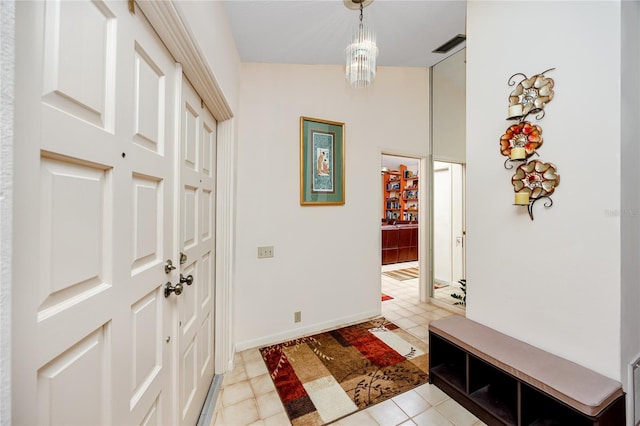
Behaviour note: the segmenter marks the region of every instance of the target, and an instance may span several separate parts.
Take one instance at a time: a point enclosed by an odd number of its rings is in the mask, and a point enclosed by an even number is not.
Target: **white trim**
[[[256,339],[248,340],[241,342],[237,342],[236,347],[238,351],[279,343],[304,336],[312,335],[337,328],[355,324],[380,316],[380,311],[376,310],[336,319],[323,323],[284,332],[261,337]]]
[[[419,265],[420,271],[430,271],[433,269],[431,247],[430,242],[432,239],[432,228],[430,224],[432,221],[432,214],[427,215],[422,212],[419,216],[419,234],[418,243]],[[427,212],[430,201],[432,197],[432,178],[430,155],[426,157],[420,157],[420,186],[419,211],[423,212]],[[428,302],[433,287],[432,274],[419,273],[419,298],[420,302],[424,303]]]
[[[11,425],[11,356],[12,350],[11,341],[12,319],[12,256],[13,214],[13,156],[14,130],[13,126],[14,110],[15,26],[15,2],[11,0],[1,0],[0,5],[0,62],[2,66],[0,70],[1,91],[0,102],[0,252],[0,372],[0,425]]]
[[[234,166],[235,162],[234,147],[234,119],[218,123],[217,129],[217,156],[216,189],[216,277],[215,300],[215,374],[222,374],[232,369],[234,353],[232,320],[233,316],[231,286],[233,279],[235,220],[234,222],[235,201]]]

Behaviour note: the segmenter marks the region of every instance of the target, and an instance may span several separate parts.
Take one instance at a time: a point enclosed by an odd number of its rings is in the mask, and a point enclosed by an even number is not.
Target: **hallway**
[[[217,405],[217,409],[211,426],[282,425],[291,424],[280,401],[258,350],[254,348],[237,354],[234,370],[225,376]],[[457,403],[433,385],[425,384],[415,389],[334,422],[335,426],[390,426],[394,425],[413,426],[479,426],[484,424]],[[382,292],[394,298],[382,302],[382,315],[399,326],[428,343],[428,325],[430,321],[452,315],[449,311],[432,305],[418,302],[418,279],[399,281],[382,275]],[[396,268],[413,266],[408,263],[387,266]]]

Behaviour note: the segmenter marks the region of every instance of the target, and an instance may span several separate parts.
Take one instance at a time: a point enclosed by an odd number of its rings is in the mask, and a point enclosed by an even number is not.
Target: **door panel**
[[[200,308],[203,312],[207,311],[208,306],[211,302],[211,292],[213,288],[213,282],[211,274],[213,270],[213,260],[209,252],[207,252],[202,256],[201,265],[201,270],[199,274],[199,281],[202,285],[199,287],[198,292]]]
[[[186,287],[179,301],[180,334],[180,370],[179,375],[181,382],[180,412],[182,416],[179,421],[183,424],[195,424],[213,376],[214,359],[213,354],[213,341],[214,333],[213,324],[214,252],[215,172],[216,122],[208,111],[202,107],[200,99],[190,84],[183,75],[182,96],[182,122],[180,163],[181,219],[181,250],[186,256],[187,260],[181,267],[181,274],[186,277],[193,276],[193,284]]]
[[[117,20],[111,6],[102,1],[68,2],[70,1],[47,1],[45,20],[45,37],[43,77],[43,101],[71,115],[108,130],[113,131],[115,77],[116,60],[115,56],[117,39],[116,24]]]
[[[164,84],[165,76],[161,69],[153,60],[140,44],[135,43],[135,67],[134,130],[135,134],[134,142],[158,154],[162,154],[165,136],[162,124],[165,117],[164,99],[165,95]]]
[[[198,345],[200,351],[198,359],[200,360],[200,370],[199,372],[201,376],[205,376],[208,374],[207,370],[213,361],[213,343],[212,339],[214,331],[213,330],[213,324],[212,315],[208,314],[202,322],[201,328],[198,333],[199,342]]]
[[[166,275],[163,260],[171,258],[177,263],[174,243],[175,121],[177,96],[175,63],[141,13],[131,15],[124,1],[52,1],[16,3],[19,28],[16,91],[23,94],[17,107],[16,138],[22,142],[16,150],[16,233],[21,239],[14,249],[14,269],[21,272],[21,285],[14,286],[13,333],[22,337],[13,341],[13,397],[13,424],[175,424],[170,344],[166,344],[176,299],[164,297],[164,283],[178,281],[178,271]]]
[[[183,339],[193,334],[193,328],[197,326],[198,305],[197,304],[197,290],[189,291],[190,289],[185,286],[183,293],[178,301],[180,334]],[[184,267],[181,268],[181,273],[185,276],[191,275],[195,277],[199,276],[195,269],[196,263],[191,263]]]
[[[163,368],[163,342],[163,329],[162,306],[164,299],[157,291],[153,291],[133,304],[131,308],[132,327],[131,368],[131,381],[132,397],[129,405],[135,406],[140,398],[148,389],[150,385]]]
[[[189,249],[193,247],[197,244],[197,235],[196,237],[198,220],[197,209],[197,196],[198,188],[187,185],[185,185],[183,191],[183,204],[184,208],[183,213],[183,246],[185,249]]]
[[[202,199],[200,204],[202,209],[201,216],[200,214],[201,222],[201,240],[206,243],[212,238],[213,220],[213,203],[214,205],[213,193],[209,190],[203,188],[201,192]]]
[[[38,424],[92,425],[109,423],[110,410],[108,378],[110,374],[108,348],[110,344],[109,335],[109,325],[104,325],[38,370]],[[93,377],[92,386],[77,386],[88,377]],[[77,403],[82,400],[82,404]]]
[[[163,248],[161,243],[163,238],[163,194],[162,181],[155,178],[134,174],[132,180],[133,206],[133,250],[132,275],[136,275],[162,261]]]
[[[40,177],[43,190],[40,194],[40,220],[48,226],[43,226],[41,249],[42,278],[40,282],[38,319],[43,320],[68,309],[110,286],[109,261],[111,242],[106,239],[103,231],[108,224],[107,215],[111,208],[107,195],[110,191],[108,185],[110,172],[76,162],[56,160],[44,156],[41,160]],[[76,264],[79,258],[83,259],[82,264]],[[70,239],[68,235],[76,235],[75,239]]]

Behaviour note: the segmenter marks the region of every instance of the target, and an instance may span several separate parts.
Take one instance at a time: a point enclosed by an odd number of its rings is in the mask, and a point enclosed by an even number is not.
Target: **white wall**
[[[240,61],[223,2],[219,1],[203,1],[181,0],[174,3],[183,20],[196,40],[203,55],[206,59],[233,112],[237,115],[240,78]]]
[[[620,218],[607,212],[620,208],[620,3],[612,1],[588,2],[469,1],[467,5],[467,237],[468,317],[615,379],[620,380],[620,319],[621,287]],[[561,184],[553,196],[555,204],[549,209],[535,205],[535,222],[529,219],[525,208],[513,206],[512,171],[505,170],[499,150],[499,139],[511,122],[505,121],[511,88],[506,83],[511,74],[522,72],[529,76],[553,67],[557,69],[546,74],[555,80],[555,97],[546,107],[546,116],[539,123],[543,129],[544,145],[538,150],[542,160],[555,163],[562,178]],[[533,25],[518,26],[524,19]]]
[[[238,349],[270,343],[379,314],[380,309],[380,208],[382,201],[380,182],[380,161],[382,152],[404,153],[414,156],[428,156],[428,70],[417,68],[379,68],[373,85],[363,90],[352,90],[344,80],[343,66],[251,64],[242,64],[238,161],[237,272],[235,329]],[[299,123],[300,115],[345,123],[346,173],[346,204],[342,206],[299,206]],[[257,246],[274,245],[275,257],[271,259],[257,259]],[[294,311],[302,311],[302,323],[293,323]]]

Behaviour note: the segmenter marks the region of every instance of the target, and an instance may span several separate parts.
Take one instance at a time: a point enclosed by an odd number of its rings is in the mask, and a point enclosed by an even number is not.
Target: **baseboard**
[[[358,323],[382,315],[380,310],[364,312],[356,315],[344,317],[322,323],[315,324],[305,327],[289,330],[285,332],[264,336],[260,338],[238,342],[236,342],[236,351],[240,351],[265,346],[290,340],[301,337],[315,334],[329,330]]]

